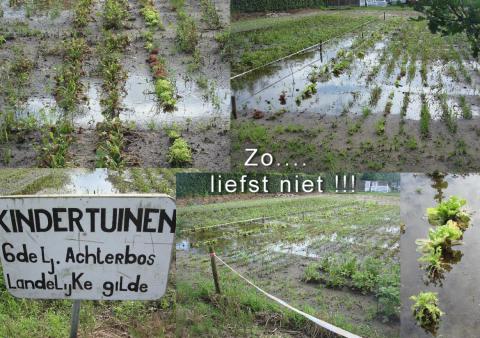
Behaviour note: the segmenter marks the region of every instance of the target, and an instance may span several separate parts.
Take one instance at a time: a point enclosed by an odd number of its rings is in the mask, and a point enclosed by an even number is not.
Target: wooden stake
[[[231,98],[232,114],[234,119],[237,119],[237,110],[236,101],[236,97],[232,95]]]
[[[320,53],[321,62],[323,62],[323,41],[320,41],[320,47],[319,45]]]
[[[217,269],[215,257],[215,252],[212,245],[209,248],[211,260],[211,264],[213,277],[216,291],[217,294],[221,294],[221,292],[219,282]]]

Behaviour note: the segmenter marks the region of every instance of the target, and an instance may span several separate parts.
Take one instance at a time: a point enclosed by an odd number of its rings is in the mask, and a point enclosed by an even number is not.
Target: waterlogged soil
[[[193,219],[185,219],[179,213],[179,234],[177,238],[177,278],[188,280],[190,274],[199,270],[200,262],[208,259],[208,246],[213,245],[218,256],[268,292],[297,307],[310,306],[323,316],[323,320],[330,321],[326,316],[342,317],[346,322],[360,329],[358,334],[379,337],[399,336],[399,321],[395,320],[384,322],[374,314],[378,302],[370,295],[363,295],[347,288],[341,289],[330,289],[321,284],[308,284],[302,281],[305,268],[311,263],[333,253],[351,253],[361,258],[371,254],[379,258],[398,260],[399,248],[399,197],[384,197],[377,195],[363,196],[359,194],[345,199],[328,197],[318,197],[318,210],[299,213],[299,209],[285,210],[287,216],[204,229]],[[220,273],[230,273],[219,264]],[[295,197],[278,197],[287,201]],[[200,271],[207,276],[211,271]],[[268,216],[269,211],[267,206],[264,213]]]
[[[426,83],[422,83],[421,62],[417,60],[415,77],[401,76],[400,66],[401,60],[397,60],[393,71],[388,73],[386,63],[372,79],[370,75],[373,69],[381,64],[380,60],[398,34],[398,28],[409,23],[395,18],[400,23],[396,26],[377,24],[371,24],[353,33],[325,44],[322,49],[314,49],[233,80],[232,85],[236,99],[238,120],[233,122],[232,149],[232,163],[235,168],[242,167],[248,156],[242,149],[253,147],[274,154],[276,163],[307,163],[307,170],[333,170],[337,168],[356,170],[418,171],[431,169],[460,170],[479,168],[480,164],[478,135],[480,131],[479,63],[468,56],[468,46],[459,43],[456,47],[464,57],[462,64],[471,81],[460,75],[455,79],[449,75],[449,70],[455,63],[435,61],[428,66]],[[381,32],[381,36],[362,58],[355,57],[350,67],[339,75],[331,75],[315,84],[317,91],[308,98],[296,101],[309,83],[309,74],[315,69],[319,70],[331,61],[340,50],[349,51],[355,38],[359,38],[363,32],[365,38],[375,31]],[[439,93],[446,93],[446,102],[456,121],[457,131],[453,133],[442,119],[443,111],[438,98]],[[428,136],[423,135],[420,130],[420,117],[423,94],[431,116]],[[472,119],[463,119],[460,101],[462,96],[471,110]],[[372,105],[370,101],[372,91],[377,86],[382,89],[376,103]],[[384,120],[384,131],[378,132],[378,126]],[[368,116],[363,110],[369,106]],[[408,106],[403,107],[408,97]]]
[[[177,14],[167,0],[153,1],[166,29],[155,31],[154,42],[159,43],[161,54],[165,57],[170,76],[177,90],[178,102],[176,112],[166,112],[161,109],[155,96],[153,78],[147,62],[148,54],[145,49],[142,34],[147,29],[140,13],[140,2],[134,1],[129,3],[129,19],[123,33],[127,34],[131,42],[123,56],[122,65],[127,74],[120,115],[121,120],[135,127],[125,136],[127,145],[126,150],[127,163],[132,166],[157,167],[169,167],[166,156],[170,144],[164,128],[173,125],[180,127],[182,135],[193,150],[193,167],[208,170],[224,170],[230,168],[229,153],[230,149],[229,126],[230,107],[229,66],[221,57],[215,37],[219,30],[209,30],[202,18],[199,5],[194,1],[187,1],[185,7],[187,14],[192,16],[198,26],[200,61],[198,70],[191,72],[188,67],[193,61],[192,57],[178,50],[176,42]],[[65,114],[58,106],[53,94],[56,70],[62,63],[60,42],[71,34],[73,13],[68,6],[52,12],[34,12],[27,19],[25,6],[9,7],[7,1],[3,1],[2,33],[6,33],[7,41],[0,49],[0,67],[6,71],[7,61],[13,60],[15,49],[23,50],[27,58],[34,63],[29,82],[24,88],[19,88],[19,99],[16,109],[17,118],[33,116],[42,124],[53,123]],[[100,101],[102,97],[102,79],[98,76],[99,48],[101,41],[103,1],[94,1],[91,21],[85,29],[89,50],[83,63],[82,83],[83,87],[82,98],[72,118],[76,130],[72,135],[74,140],[70,150],[70,166],[96,167],[96,151],[98,139],[96,124],[104,120]],[[36,131],[10,138],[0,146],[2,157],[0,167],[32,167],[38,165],[37,152],[41,142],[41,134]],[[227,1],[216,1],[216,7],[223,23],[229,23],[229,7]],[[0,91],[0,112],[5,104],[5,95]],[[207,88],[200,87],[196,81],[207,82]]]
[[[445,314],[441,317],[440,324],[437,334],[438,337],[465,337],[471,338],[478,337],[478,328],[480,324],[478,313],[480,294],[478,287],[480,280],[480,273],[477,268],[480,243],[479,213],[480,201],[478,190],[480,186],[480,176],[476,175],[461,176],[449,175],[445,177],[443,189],[439,189],[440,184],[436,184],[432,179],[422,174],[402,174],[401,181],[401,218],[406,227],[406,231],[401,238],[401,295],[402,303],[401,320],[402,324],[401,337],[433,337],[416,324],[411,311],[412,302],[408,298],[421,292],[431,291],[438,293],[439,306]],[[470,226],[464,234],[463,243],[454,248],[462,253],[461,261],[451,266],[451,271],[445,273],[442,286],[426,285],[424,281],[425,272],[419,266],[418,259],[421,255],[416,250],[415,240],[422,238],[427,238],[430,227],[426,217],[426,208],[437,206],[441,197],[444,201],[452,196],[457,196],[467,201],[466,208],[472,215]]]

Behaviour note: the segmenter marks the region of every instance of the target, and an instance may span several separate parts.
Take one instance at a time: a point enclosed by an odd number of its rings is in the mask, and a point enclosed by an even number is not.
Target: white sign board
[[[0,198],[0,253],[6,287],[15,297],[45,299],[111,300],[151,300],[158,299],[165,293],[175,234],[176,220],[176,209],[174,201],[166,195],[128,195],[94,196],[20,196]]]

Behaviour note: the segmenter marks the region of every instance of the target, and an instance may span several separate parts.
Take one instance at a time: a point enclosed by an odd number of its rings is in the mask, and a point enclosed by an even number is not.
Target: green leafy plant
[[[386,119],[383,117],[377,121],[375,126],[376,134],[380,136],[385,134],[385,131]]]
[[[465,230],[468,226],[470,219],[470,214],[462,209],[466,204],[466,199],[461,199],[456,196],[452,196],[447,200],[439,204],[435,207],[427,209],[427,215],[429,223],[435,226],[443,225],[447,223],[447,221],[451,220],[456,222],[458,227],[462,230]]]
[[[192,163],[192,152],[190,147],[186,141],[183,138],[179,137],[173,143],[169,150],[167,155],[167,159],[170,164],[175,167],[184,167]]]
[[[149,0],[142,0],[141,3],[143,7],[142,6],[141,12],[145,20],[147,26],[152,27],[157,27],[161,29],[163,29],[164,28],[162,23],[161,20],[159,12],[156,9],[153,3],[153,1]]]
[[[429,252],[433,249],[440,247],[443,249],[448,249],[455,245],[461,244],[460,243],[463,233],[460,229],[456,224],[456,222],[449,220],[446,225],[439,226],[434,229],[429,229],[428,239],[420,239],[416,241],[417,245],[418,245],[421,252]]]
[[[370,98],[369,103],[371,107],[375,107],[377,105],[382,93],[382,91],[381,87],[377,86],[372,90]]]
[[[425,99],[424,94],[422,97],[422,103],[420,117],[420,130],[422,137],[426,138],[429,134],[429,125],[431,116],[430,114],[428,105]]]
[[[352,275],[352,279],[354,287],[360,290],[365,294],[371,292],[373,292],[376,288],[380,271],[380,266],[381,262],[376,259],[371,257],[367,257],[359,269],[355,269]]]
[[[49,126],[44,129],[41,141],[42,143],[39,150],[40,165],[44,167],[55,168],[63,168],[67,166],[69,157],[68,156],[68,150],[73,140],[72,134],[73,130],[73,125],[69,122],[64,121],[54,126]]]
[[[209,28],[214,30],[219,29],[223,26],[221,22],[220,17],[215,7],[215,3],[211,0],[200,0],[200,4],[202,12],[202,18]]]
[[[465,97],[466,96],[461,96],[460,99],[460,106],[462,114],[462,117],[465,119],[472,119],[472,110]]]
[[[125,159],[123,155],[123,149],[125,145],[124,134],[125,128],[119,118],[113,118],[112,120],[108,119],[104,122],[98,124],[97,129],[99,136],[99,143],[97,146],[97,167],[103,168],[107,168],[115,170],[122,170],[125,165]]]
[[[312,84],[307,85],[305,89],[303,91],[301,95],[302,99],[305,99],[303,100],[310,98],[315,94],[317,93],[316,84],[314,83],[310,83]]]
[[[422,292],[415,296],[411,296],[410,298],[414,303],[411,308],[414,317],[418,325],[427,330],[431,332],[435,332],[439,325],[441,317],[444,314],[441,310],[438,305],[438,300],[437,293],[431,292]]]
[[[82,28],[87,26],[88,24],[91,11],[91,7],[93,4],[93,0],[80,0],[75,3],[75,6],[73,10],[74,11],[73,24],[76,28]]]
[[[155,83],[155,91],[157,96],[165,110],[170,111],[174,109],[177,102],[175,97],[174,88],[171,82],[167,79],[163,78],[158,78]]]
[[[303,279],[303,281],[307,282],[319,282],[321,277],[319,270],[319,265],[316,263],[310,263],[306,268],[304,272]]]
[[[196,24],[193,18],[182,11],[178,12],[178,18],[179,20],[177,28],[176,40],[180,50],[185,52],[191,54],[196,50],[199,39],[199,37]]]
[[[123,25],[124,20],[128,17],[128,12],[127,8],[128,4],[125,0],[106,0],[104,5],[103,14],[103,26],[107,29],[120,29]]]

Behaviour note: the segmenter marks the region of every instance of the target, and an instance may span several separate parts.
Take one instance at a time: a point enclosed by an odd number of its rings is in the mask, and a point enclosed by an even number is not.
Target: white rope
[[[268,293],[254,284],[249,280],[243,276],[224,261],[214,253],[210,254],[215,257],[233,272],[249,284],[265,295],[269,298],[273,300],[287,308],[305,317],[316,324],[330,331],[343,337],[350,338],[361,338],[361,337],[345,330],[328,323],[317,318],[293,307],[284,301]]]

